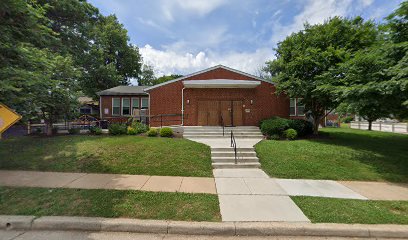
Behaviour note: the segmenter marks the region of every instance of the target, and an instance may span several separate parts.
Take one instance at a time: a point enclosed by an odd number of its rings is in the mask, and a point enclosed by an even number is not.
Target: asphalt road
[[[243,239],[254,240],[299,240],[303,239],[310,240],[316,240],[331,239],[342,240],[351,239],[355,240],[359,238],[342,238],[300,237],[251,237],[237,236],[233,237],[231,236],[227,237],[217,236],[205,236],[183,235],[143,234],[137,233],[115,232],[90,232],[68,231],[18,231],[8,230],[10,231],[0,230],[0,240],[112,240],[164,240],[215,240]],[[365,240],[371,240],[368,238],[361,238]]]

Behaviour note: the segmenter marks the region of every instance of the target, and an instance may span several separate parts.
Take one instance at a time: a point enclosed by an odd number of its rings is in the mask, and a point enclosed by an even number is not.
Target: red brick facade
[[[112,104],[113,103],[112,99],[115,98],[119,98],[120,100],[120,112],[122,109],[122,98],[126,98],[130,99],[131,103],[131,110],[132,108],[132,98],[139,98],[139,110],[141,107],[141,98],[148,98],[148,96],[142,95],[117,95],[113,96],[101,96],[100,99],[100,115],[101,119],[107,120],[110,122],[125,122],[129,119],[130,115],[122,115],[122,112],[118,115],[113,115],[112,112],[113,111]]]
[[[217,89],[203,88],[188,88],[184,89],[183,80],[207,80],[220,79],[243,80],[257,80],[256,78],[252,78],[242,74],[222,68],[218,68],[213,70],[199,74],[171,83],[160,86],[147,91],[150,95],[150,112],[151,116],[163,114],[182,114],[182,91],[184,91],[184,125],[189,126],[194,126],[198,124],[198,101],[207,100],[213,100],[217,101],[228,100],[238,100],[242,101],[243,115],[243,125],[257,125],[262,120],[274,116],[289,117],[289,99],[283,95],[277,96],[275,86],[271,83],[261,81],[261,84],[255,88],[221,88]],[[181,124],[181,117],[171,117],[172,121],[167,125]],[[156,118],[151,120],[151,126],[160,126],[160,121]],[[165,119],[170,121],[170,118]]]

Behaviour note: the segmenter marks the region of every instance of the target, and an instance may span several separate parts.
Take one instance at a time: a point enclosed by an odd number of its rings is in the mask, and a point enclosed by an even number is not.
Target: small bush
[[[138,134],[147,132],[149,129],[149,127],[147,125],[140,122],[133,121],[135,122],[132,122],[131,126],[134,130],[135,128],[136,133]]]
[[[309,135],[313,133],[313,123],[312,123],[309,121],[302,119],[294,119],[289,121],[289,128],[296,130],[299,137],[303,137]]]
[[[134,135],[138,134],[137,129],[136,129],[132,127],[128,126],[127,129],[127,134],[130,135]]]
[[[98,127],[94,126],[92,126],[91,128],[90,126],[89,132],[94,135],[101,135],[102,133],[102,129]]]
[[[154,128],[151,128],[147,133],[148,136],[150,137],[154,137],[158,136],[158,130]]]
[[[80,132],[80,128],[70,128],[69,130],[68,128],[68,133],[72,135],[75,134],[79,134]]]
[[[285,130],[284,134],[287,139],[290,140],[295,140],[297,137],[297,131],[294,129],[290,128],[286,130]]]
[[[278,134],[274,134],[270,136],[269,139],[272,140],[280,140],[280,136]]]
[[[163,137],[172,137],[173,135],[173,131],[172,129],[168,127],[165,127],[161,129],[160,132],[160,136]]]
[[[274,117],[270,119],[268,119],[263,121],[261,125],[261,130],[263,134],[268,136],[277,135],[282,136],[283,132],[287,129],[289,128],[289,121],[291,120],[281,118],[279,117]]]
[[[354,120],[354,117],[350,116],[349,116],[342,118],[341,122],[342,121],[344,123],[349,123]]]
[[[108,128],[110,134],[115,135],[119,135],[128,133],[127,132],[127,126],[123,124],[115,123],[114,124],[110,124]]]
[[[36,134],[41,134],[42,133],[42,129],[38,127],[37,127],[34,132]]]

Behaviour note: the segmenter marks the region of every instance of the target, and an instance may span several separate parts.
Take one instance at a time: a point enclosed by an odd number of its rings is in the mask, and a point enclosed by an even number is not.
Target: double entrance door
[[[204,101],[198,101],[198,126],[218,126],[222,125],[222,119],[224,122],[225,126],[243,126],[243,101],[222,101],[206,100]]]

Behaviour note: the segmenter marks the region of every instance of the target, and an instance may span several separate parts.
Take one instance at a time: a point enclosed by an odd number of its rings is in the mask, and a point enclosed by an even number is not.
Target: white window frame
[[[131,114],[131,98],[127,97],[122,97],[121,102],[121,115],[124,116],[130,116]],[[127,108],[129,108],[129,114],[125,114],[123,113],[124,105],[124,100],[129,100],[129,104]]]
[[[148,109],[149,107],[149,98],[147,97],[143,97],[141,98],[140,109]],[[147,99],[147,106],[145,107],[143,107],[143,99]]]
[[[297,116],[305,116],[305,110],[303,110],[303,114],[298,114],[298,103],[299,99],[302,100],[303,98],[296,98],[296,106],[295,111]],[[304,109],[304,105],[303,103],[303,107]]]
[[[290,98],[290,102],[292,100],[294,100],[294,107],[295,113],[293,114],[292,115],[290,111],[290,116],[297,116],[297,99],[295,98]],[[291,108],[291,107],[290,105],[289,108],[289,112]]]
[[[137,109],[140,109],[141,108],[141,104],[140,99],[139,97],[132,97],[131,100],[131,106],[132,112],[134,107],[135,109],[135,106],[133,104],[133,100],[136,100],[137,98],[138,104]]]
[[[121,110],[121,101],[120,97],[115,97],[113,98],[112,99],[112,116],[120,116]],[[116,99],[119,99],[119,106],[120,104],[119,109],[119,114],[115,114],[114,111],[114,106],[115,108],[114,104],[114,100]]]

